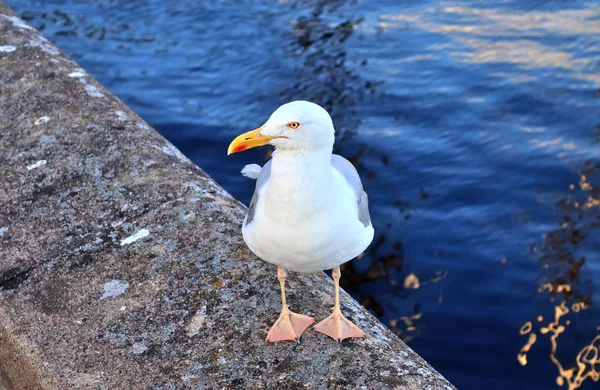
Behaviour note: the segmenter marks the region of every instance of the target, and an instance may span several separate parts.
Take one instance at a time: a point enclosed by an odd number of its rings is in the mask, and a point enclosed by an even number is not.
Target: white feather
[[[265,261],[298,272],[315,272],[336,267],[356,257],[366,249],[373,239],[374,230],[371,224],[365,226],[359,219],[358,207],[355,190],[338,170],[331,166],[331,152],[325,149],[317,151],[305,151],[299,154],[280,150],[272,159],[270,176],[267,182],[257,189],[258,193],[254,216],[251,223],[245,223],[242,228],[243,238],[252,252]]]
[[[274,137],[269,143],[276,148],[270,161],[262,168],[254,164],[244,167],[242,175],[257,179],[255,192],[251,202],[249,212],[242,227],[242,233],[244,240],[252,252],[265,261],[295,272],[315,272],[336,267],[356,257],[368,247],[374,236],[374,230],[368,217],[367,200],[358,174],[351,163],[339,156],[332,156],[334,129],[330,116],[324,109],[312,103],[299,101],[286,104],[273,113],[263,127],[261,134]],[[287,124],[296,120],[302,125],[297,130],[288,128]]]
[[[241,171],[242,175],[251,179],[257,179],[260,173],[262,168],[260,165],[256,164],[249,164],[244,167]]]

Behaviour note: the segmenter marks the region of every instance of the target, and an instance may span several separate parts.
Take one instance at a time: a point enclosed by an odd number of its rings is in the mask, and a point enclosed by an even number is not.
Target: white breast
[[[366,227],[359,221],[356,195],[342,176],[327,163],[326,167],[301,167],[301,173],[293,160],[291,165],[283,158],[273,161],[271,178],[260,190],[253,221],[243,227],[244,240],[252,251],[263,260],[293,271],[304,272],[314,272],[335,267],[352,259],[364,251],[372,241],[374,232],[372,225]],[[318,165],[319,160],[312,160]]]

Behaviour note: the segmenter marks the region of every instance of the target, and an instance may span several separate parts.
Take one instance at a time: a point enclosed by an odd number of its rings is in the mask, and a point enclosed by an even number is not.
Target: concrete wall
[[[452,389],[447,381],[348,295],[342,294],[343,311],[368,334],[365,340],[347,340],[341,344],[308,330],[299,344],[289,343],[266,344],[263,339],[281,308],[275,268],[255,258],[245,247],[239,231],[246,209],[127,107],[32,28],[0,6],[0,370],[7,386],[17,389],[72,389],[361,388]],[[329,314],[332,303],[332,284],[326,276],[291,274],[288,291],[293,310],[321,319]]]

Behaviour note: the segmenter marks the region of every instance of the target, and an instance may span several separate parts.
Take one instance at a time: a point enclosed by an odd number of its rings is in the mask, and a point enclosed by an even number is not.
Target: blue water
[[[311,99],[331,109],[339,136],[335,151],[349,157],[358,167],[371,202],[371,214],[378,234],[369,252],[343,269],[345,288],[460,389],[558,389],[559,365],[564,371],[576,366],[577,353],[590,343],[598,352],[600,331],[599,286],[594,282],[600,278],[600,169],[600,3],[591,1],[418,1],[366,0],[317,2],[301,0],[213,1],[8,0],[8,4],[109,88],[240,200],[249,202],[253,183],[237,174],[245,163],[265,161],[265,149],[227,157],[225,150],[233,136],[261,125],[278,105],[295,99]],[[552,362],[550,333],[541,330],[553,321],[555,307],[564,302],[571,312],[558,320],[567,329],[556,338],[556,361]],[[538,336],[523,366],[517,356],[533,332]],[[593,370],[600,371],[600,361],[581,358],[584,376]],[[588,377],[580,389],[600,388]],[[530,320],[532,331],[522,336],[519,329]]]

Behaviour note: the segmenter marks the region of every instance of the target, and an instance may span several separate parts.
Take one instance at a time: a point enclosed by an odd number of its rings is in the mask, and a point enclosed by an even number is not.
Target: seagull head
[[[264,125],[256,129],[238,136],[229,144],[228,155],[234,153],[241,152],[248,149],[269,144],[274,146],[279,150],[310,151],[324,149],[331,151],[334,141],[334,129],[331,117],[325,109],[314,103],[306,101],[293,101],[279,107],[270,117]]]

